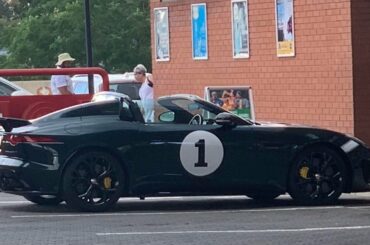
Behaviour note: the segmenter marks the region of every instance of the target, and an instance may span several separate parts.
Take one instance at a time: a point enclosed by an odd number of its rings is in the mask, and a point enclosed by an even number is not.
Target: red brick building
[[[204,86],[239,85],[250,85],[253,89],[256,119],[261,120],[302,123],[324,127],[355,135],[370,144],[370,0],[294,0],[294,34],[295,54],[291,57],[277,57],[276,42],[277,42],[275,9],[276,5],[275,0],[248,0],[249,52],[249,58],[235,59],[232,54],[232,41],[231,0],[151,0],[152,30],[153,71],[156,81],[156,96],[174,93],[191,93],[203,96]],[[196,3],[206,3],[207,15],[208,58],[204,60],[193,60],[192,52],[191,5]],[[155,61],[153,8],[168,7],[170,57],[168,61]]]

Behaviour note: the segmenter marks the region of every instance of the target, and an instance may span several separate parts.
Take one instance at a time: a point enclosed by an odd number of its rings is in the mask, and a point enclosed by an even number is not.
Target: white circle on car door
[[[187,135],[182,142],[180,150],[180,159],[182,164],[186,171],[193,175],[198,176],[205,176],[210,174],[216,171],[219,167],[223,161],[224,151],[222,143],[218,137],[210,132],[204,131],[198,130],[200,131],[195,131]]]

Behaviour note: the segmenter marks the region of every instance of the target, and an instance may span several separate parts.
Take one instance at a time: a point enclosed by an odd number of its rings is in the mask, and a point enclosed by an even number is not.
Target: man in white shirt
[[[53,95],[73,94],[72,81],[69,75],[53,75],[51,78],[51,90]],[[75,59],[71,57],[69,53],[63,53],[58,56],[58,61],[56,64],[57,68],[59,69],[71,67],[72,63]]]
[[[142,84],[139,90],[139,95],[142,102],[143,107],[144,111],[144,118],[145,122],[154,122],[154,99],[153,78],[151,74],[147,74],[147,70],[144,65],[140,64],[139,64],[133,69],[135,78],[137,81],[142,83]]]

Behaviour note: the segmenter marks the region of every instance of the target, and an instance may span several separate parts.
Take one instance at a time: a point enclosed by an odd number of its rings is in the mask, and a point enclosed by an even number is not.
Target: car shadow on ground
[[[219,197],[180,197],[158,198],[146,198],[145,200],[141,200],[138,198],[121,198],[117,204],[111,209],[106,212],[116,212],[118,213],[123,212],[178,212],[203,211],[240,210],[276,209],[293,208],[303,208],[308,206],[298,206],[288,195],[284,195],[270,202],[259,202],[243,196],[235,196],[229,197],[225,196]],[[15,212],[19,215],[23,213],[63,214],[74,213],[82,213],[69,208],[64,202],[57,206],[42,206],[34,204],[30,202],[23,202],[14,204],[1,205],[0,209]],[[353,207],[370,206],[370,197],[350,197],[340,198],[336,204],[319,207],[325,207],[344,206]],[[318,206],[310,206],[314,208]]]

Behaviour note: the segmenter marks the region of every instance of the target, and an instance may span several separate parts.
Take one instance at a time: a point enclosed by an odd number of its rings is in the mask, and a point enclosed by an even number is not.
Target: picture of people
[[[154,11],[154,26],[155,42],[156,60],[159,61],[168,61],[170,57],[169,50],[169,35],[168,14],[168,8],[166,7],[164,8],[155,8]]]
[[[205,87],[205,99],[222,108],[240,116],[246,119],[254,120],[254,110],[252,100],[252,91],[250,87],[246,86],[225,87],[221,86],[216,86],[212,87]]]
[[[248,21],[248,17],[247,0],[232,0],[232,24],[233,56],[235,58],[249,58],[249,54]]]
[[[219,106],[222,107],[224,103],[222,99],[220,98],[219,97],[218,93],[216,91],[212,91],[211,94],[210,102]]]
[[[277,53],[278,57],[290,56],[294,56],[295,53],[294,48],[294,31],[293,4],[293,0],[276,0],[276,21],[277,49]]]

